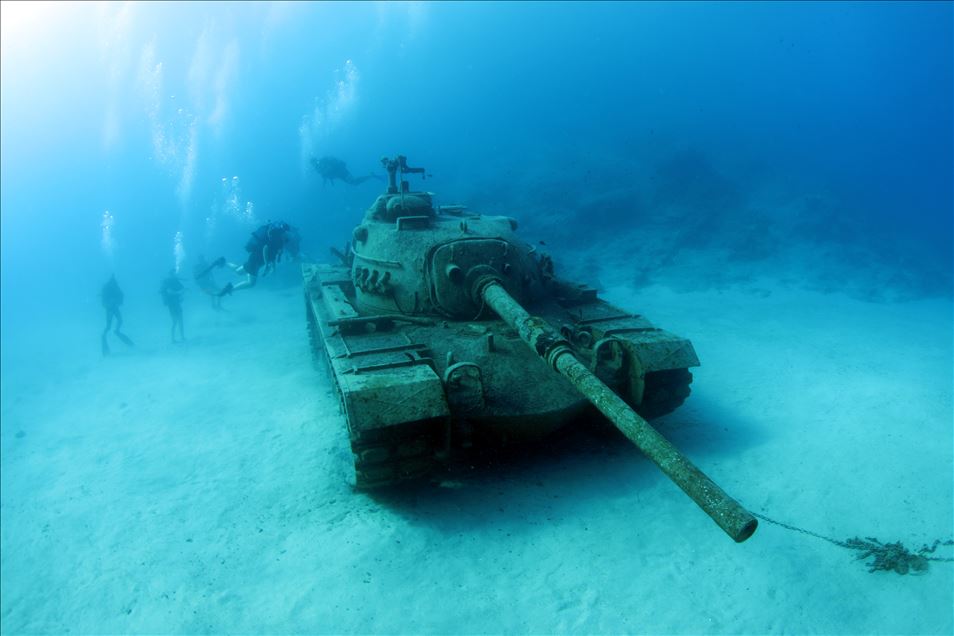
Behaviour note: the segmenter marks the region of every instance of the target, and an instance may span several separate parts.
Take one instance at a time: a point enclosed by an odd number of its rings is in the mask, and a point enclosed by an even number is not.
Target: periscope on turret
[[[381,159],[388,174],[387,192],[377,197],[353,231],[350,245],[336,263],[302,264],[307,317],[315,354],[326,360],[344,411],[354,458],[355,484],[360,490],[390,486],[433,474],[441,465],[479,445],[539,440],[567,425],[582,423],[584,414],[600,412],[654,462],[736,541],[745,541],[756,529],[757,521],[668,442],[646,421],[677,409],[690,394],[691,368],[700,364],[691,343],[599,298],[595,289],[557,277],[552,259],[518,237],[515,218],[478,214],[461,205],[435,206],[432,192],[411,191],[407,177],[427,173],[409,165],[405,156]]]

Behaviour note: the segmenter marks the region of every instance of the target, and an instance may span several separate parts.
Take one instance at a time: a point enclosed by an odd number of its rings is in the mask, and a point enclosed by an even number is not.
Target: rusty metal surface
[[[746,541],[754,532],[758,523],[755,517],[734,500],[684,456],[576,358],[568,343],[538,318],[530,315],[494,280],[479,287],[479,292],[488,305],[516,330],[527,345],[564,377],[602,413],[723,529],[736,542]]]
[[[395,171],[393,187],[373,201],[344,251],[336,251],[341,265],[306,264],[302,267],[308,319],[314,350],[328,365],[348,424],[359,488],[383,485],[426,473],[436,461],[454,455],[477,438],[513,441],[539,439],[566,425],[593,406],[574,384],[541,358],[558,345],[572,351],[576,361],[621,401],[648,418],[675,410],[688,395],[692,377],[688,370],[699,363],[690,341],[657,328],[646,319],[603,301],[592,287],[556,278],[553,259],[518,237],[514,218],[476,214],[459,205],[434,206],[433,193],[410,191],[402,157],[388,163]],[[484,296],[473,292],[484,280],[491,280],[534,315],[524,324],[497,318]]]

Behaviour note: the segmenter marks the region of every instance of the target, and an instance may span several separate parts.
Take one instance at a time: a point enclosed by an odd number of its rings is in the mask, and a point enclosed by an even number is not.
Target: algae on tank
[[[388,191],[377,198],[353,232],[351,246],[336,264],[303,265],[307,313],[316,352],[328,359],[349,428],[357,487],[371,489],[427,476],[441,464],[477,445],[501,441],[539,439],[596,408],[666,473],[736,541],[745,541],[758,523],[645,421],[672,411],[687,398],[692,377],[689,368],[700,364],[691,343],[599,298],[595,289],[557,277],[552,259],[518,237],[515,218],[477,214],[460,205],[434,206],[434,193],[410,190],[406,175],[425,173],[400,157],[381,160],[389,175]]]

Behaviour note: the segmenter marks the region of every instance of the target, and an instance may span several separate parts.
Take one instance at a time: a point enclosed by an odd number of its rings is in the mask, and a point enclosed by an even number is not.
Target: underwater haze
[[[153,278],[171,265],[177,232],[188,256],[237,244],[251,218],[281,217],[302,226],[307,244],[319,253],[342,240],[376,189],[324,188],[307,161],[312,156],[340,156],[355,173],[379,171],[378,157],[403,153],[435,175],[427,187],[447,197],[506,208],[547,235],[575,235],[581,226],[600,239],[674,215],[674,250],[708,247],[726,249],[759,272],[798,243],[847,273],[793,271],[808,284],[847,285],[871,294],[951,295],[952,56],[950,3],[870,3],[631,3],[478,3],[50,4],[5,6],[3,42],[3,284],[6,313],[50,297],[87,295],[79,280],[115,271]],[[609,200],[590,202],[600,191],[613,193]],[[581,211],[577,199],[597,209]]]
[[[0,437],[0,627],[3,633],[952,633],[954,603],[954,457],[954,4],[947,2],[3,2],[0,6],[0,359],[2,366]],[[550,252],[560,273],[694,342],[701,361],[687,404],[659,422],[660,431],[741,502],[768,518],[749,542],[735,546],[625,440],[577,433],[440,484],[383,500],[353,490],[347,429],[327,368],[313,366],[297,262],[286,260],[254,287],[223,297],[220,311],[192,276],[199,259],[242,261],[250,234],[268,220],[298,227],[303,261],[330,261],[384,186],[381,158],[400,154],[427,173],[409,178],[439,202],[519,219],[522,237]],[[873,567],[844,544],[853,536],[935,547],[918,577]],[[123,329],[132,344],[105,337],[101,290],[112,275],[123,290]],[[183,283],[184,340],[177,343],[159,285],[173,271]],[[323,179],[312,160],[342,159],[353,179]],[[242,280],[217,268],[215,286]]]

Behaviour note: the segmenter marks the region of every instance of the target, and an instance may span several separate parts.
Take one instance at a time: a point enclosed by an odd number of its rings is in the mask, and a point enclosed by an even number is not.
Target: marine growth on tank
[[[954,626],[954,4],[947,2],[54,2],[2,1],[0,13],[0,634],[951,634]]]

